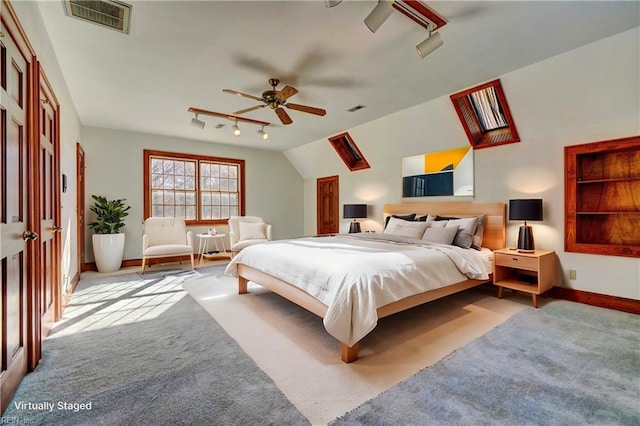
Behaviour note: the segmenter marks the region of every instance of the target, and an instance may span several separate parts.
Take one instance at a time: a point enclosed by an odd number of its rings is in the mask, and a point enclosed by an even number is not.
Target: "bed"
[[[439,244],[419,244],[379,234],[345,235],[325,236],[276,241],[254,246],[239,253],[229,264],[226,273],[238,277],[238,294],[247,293],[249,280],[268,289],[321,317],[328,332],[341,343],[341,360],[347,363],[357,360],[359,340],[374,328],[378,319],[491,281],[491,261],[486,258],[491,251],[505,246],[506,207],[504,203],[445,202],[441,203],[417,203],[385,204],[383,210],[384,218],[412,214],[454,218],[483,217],[482,252]],[[428,268],[436,271],[434,277],[425,275],[425,266],[414,267],[413,263],[424,262],[428,267],[435,258],[448,260],[451,264],[438,260],[438,267]],[[399,267],[402,273],[386,273],[392,268]],[[373,279],[374,284],[367,287],[363,283]],[[313,253],[313,257],[304,257],[306,253]],[[328,276],[329,273],[344,274]],[[349,266],[357,263],[358,268]]]

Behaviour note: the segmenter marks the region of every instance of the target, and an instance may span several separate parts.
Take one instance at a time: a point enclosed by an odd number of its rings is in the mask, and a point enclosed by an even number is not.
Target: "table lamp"
[[[353,219],[350,225],[349,233],[357,233],[361,232],[360,223],[355,219],[366,218],[367,216],[367,204],[345,204],[343,207],[343,217],[346,219]]]
[[[535,252],[535,247],[534,238],[531,225],[527,225],[527,220],[532,221],[539,221],[543,220],[543,212],[542,199],[516,199],[512,200],[509,200],[509,220],[524,220],[524,225],[520,226],[517,245],[518,252]]]

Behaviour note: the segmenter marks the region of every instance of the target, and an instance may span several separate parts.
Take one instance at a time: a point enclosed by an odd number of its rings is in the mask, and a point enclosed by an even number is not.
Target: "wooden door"
[[[317,235],[338,233],[339,213],[339,178],[337,175],[317,179]]]
[[[31,223],[28,209],[29,195],[27,160],[29,154],[30,114],[28,92],[30,81],[30,64],[6,24],[3,16],[0,41],[0,132],[1,138],[0,161],[0,275],[2,283],[2,290],[0,301],[1,324],[0,329],[2,347],[0,353],[0,392],[1,410],[5,409],[27,370],[29,336],[27,327],[29,320],[29,279],[27,266],[33,251],[38,249],[33,241],[38,235],[26,227]]]
[[[37,204],[39,212],[40,229],[39,246],[39,260],[40,266],[37,272],[37,277],[39,292],[39,307],[41,339],[47,335],[53,322],[59,317],[60,303],[60,280],[61,276],[60,237],[60,192],[59,153],[58,106],[57,101],[44,73],[40,69],[39,80],[40,86],[38,124],[38,140],[39,144],[38,173],[39,180],[38,191],[39,195]],[[39,357],[39,345],[37,345],[37,354]]]
[[[77,259],[78,263],[77,270],[79,273],[84,271],[85,259],[85,228],[84,224],[85,210],[85,154],[80,144],[76,143],[76,202],[77,208],[76,212],[77,220]]]

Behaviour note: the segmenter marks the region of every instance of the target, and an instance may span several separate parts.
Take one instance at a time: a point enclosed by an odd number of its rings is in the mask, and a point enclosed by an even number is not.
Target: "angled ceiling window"
[[[351,137],[347,132],[345,132],[328,138],[331,144],[350,171],[353,171],[370,168],[369,164]]]
[[[472,146],[477,149],[506,144],[520,141],[515,125],[499,80],[495,80],[479,86],[454,94],[450,96],[456,111]]]
[[[64,0],[65,11],[67,15],[73,17],[124,33],[129,35],[130,25],[130,19],[132,6],[128,4],[114,0]]]

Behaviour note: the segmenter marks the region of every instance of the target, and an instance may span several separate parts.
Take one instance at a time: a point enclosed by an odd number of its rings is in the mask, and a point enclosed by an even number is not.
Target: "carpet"
[[[508,321],[450,355],[433,366],[422,371],[336,420],[330,425],[506,425],[640,425],[640,316],[564,301],[554,301],[537,310],[529,309],[515,315]]]
[[[342,363],[339,356],[340,344],[327,333],[319,317],[269,291],[250,282],[248,294],[237,295],[237,279],[224,276],[209,276],[184,282],[184,287],[216,320],[225,330],[275,383],[292,403],[315,425],[324,424],[365,402],[488,331],[518,312],[531,306],[531,300],[529,295],[513,295],[501,300],[497,299],[495,287],[484,286],[444,298],[380,320],[376,329],[361,341],[359,361],[349,364]]]
[[[80,281],[63,316],[43,344],[43,358],[36,370],[25,377],[2,417],[2,423],[71,425],[164,424],[180,425],[203,424],[228,425],[293,425],[310,424],[286,398],[273,382],[219,325],[181,288],[184,282],[203,275],[201,271],[162,271],[141,276],[135,273]],[[214,276],[222,271],[222,266],[206,272]]]

